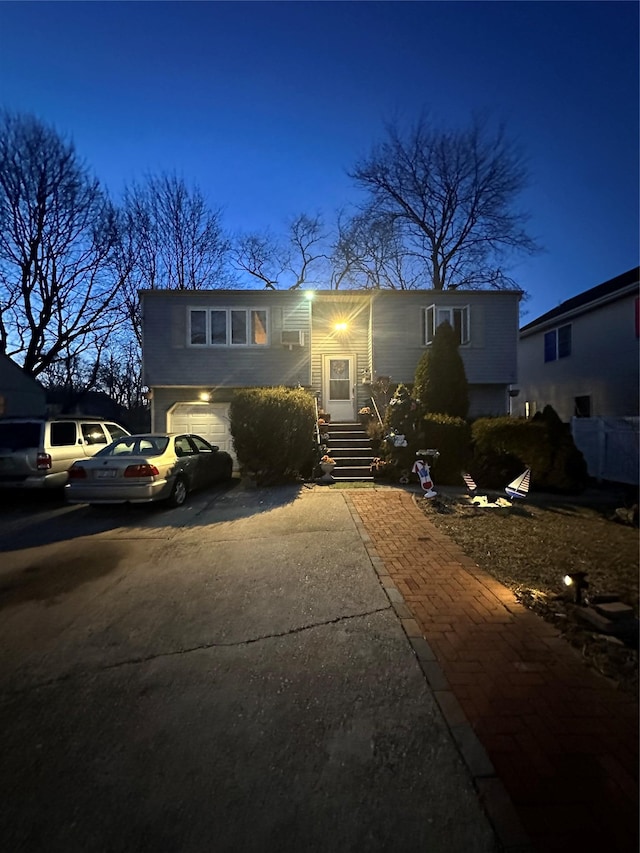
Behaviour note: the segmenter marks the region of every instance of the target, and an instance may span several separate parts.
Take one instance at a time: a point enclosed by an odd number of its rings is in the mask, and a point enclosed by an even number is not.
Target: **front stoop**
[[[336,467],[333,472],[333,481],[340,482],[373,481],[373,476],[371,472],[371,463],[374,457],[369,438],[366,431],[359,422],[331,423],[329,425],[329,441],[325,443],[330,448],[329,455],[336,460]]]

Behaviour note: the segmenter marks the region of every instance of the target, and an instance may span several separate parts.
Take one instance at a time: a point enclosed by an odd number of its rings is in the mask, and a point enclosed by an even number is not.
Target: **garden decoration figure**
[[[469,474],[465,472],[462,472],[462,477],[469,492],[474,497],[477,491],[477,486],[475,482]]]
[[[511,506],[510,502],[500,497],[490,500],[487,494],[477,494],[477,485],[471,476],[467,473],[463,472],[462,477],[472,499],[472,503],[478,507],[487,508],[502,508]],[[524,473],[509,484],[504,490],[512,501],[515,498],[525,498],[528,493],[530,478],[530,469],[527,469]]]
[[[396,434],[392,432],[389,437],[394,447],[398,448],[401,447],[407,447],[407,443],[406,438],[404,434]]]
[[[522,474],[505,487],[505,492],[511,499],[518,498],[523,499],[527,497],[529,489],[531,469],[527,468]]]
[[[412,471],[418,475],[422,489],[424,493],[423,498],[429,498],[434,497],[438,494],[433,488],[433,482],[431,476],[429,465],[422,459],[417,459],[413,467]]]

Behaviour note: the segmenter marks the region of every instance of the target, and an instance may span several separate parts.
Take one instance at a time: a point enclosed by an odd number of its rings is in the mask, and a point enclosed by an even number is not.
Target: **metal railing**
[[[316,439],[319,447],[321,444],[320,437],[320,433],[318,421],[319,417],[318,406],[318,402],[317,397],[314,396],[315,420]]]
[[[376,414],[379,423],[382,425],[383,422],[377,405],[375,400],[373,396],[370,399],[374,410]]]

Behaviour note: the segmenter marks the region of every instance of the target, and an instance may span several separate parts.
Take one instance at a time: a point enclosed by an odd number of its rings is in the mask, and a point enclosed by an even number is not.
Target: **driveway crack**
[[[0,698],[9,698],[76,679],[83,678],[89,675],[97,675],[113,670],[128,666],[142,664],[164,658],[170,658],[204,650],[219,648],[237,648],[250,645],[268,640],[291,636],[327,626],[334,625],[363,618],[391,610],[391,604],[383,607],[300,626],[284,631],[261,635],[233,642],[212,642],[155,654],[133,657],[93,669],[80,672],[70,672],[51,679],[33,684],[14,690],[0,690]]]

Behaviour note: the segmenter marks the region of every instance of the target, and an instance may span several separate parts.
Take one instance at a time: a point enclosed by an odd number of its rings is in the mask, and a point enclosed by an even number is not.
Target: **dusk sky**
[[[532,214],[528,230],[545,246],[544,254],[521,261],[511,274],[532,295],[526,306],[526,323],[573,295],[633,268],[639,261],[639,8],[636,2],[395,2],[230,3],[0,2],[0,106],[33,113],[73,138],[78,152],[117,200],[124,184],[149,172],[173,171],[199,186],[212,206],[223,209],[223,224],[229,231],[285,230],[287,221],[302,212],[322,214],[329,225],[338,209],[360,198],[346,171],[383,135],[383,122],[396,117],[408,124],[424,110],[440,124],[466,125],[475,110],[502,120],[527,153],[532,184],[519,205]]]

